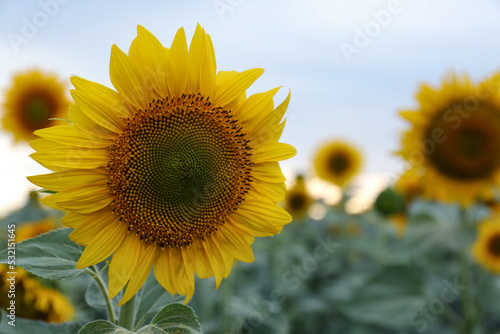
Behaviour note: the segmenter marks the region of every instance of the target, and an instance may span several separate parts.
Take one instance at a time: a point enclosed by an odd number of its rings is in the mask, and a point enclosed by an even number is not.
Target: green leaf
[[[426,300],[422,292],[423,281],[421,270],[404,266],[393,266],[387,268],[380,273],[373,276],[366,284],[356,291],[351,300],[341,307],[341,311],[348,317],[355,322],[374,325],[387,328],[396,329],[402,329],[408,326],[409,319],[412,314],[425,306]]]
[[[84,248],[70,240],[67,236],[71,233],[72,229],[66,228],[52,231],[22,242],[16,245],[15,253],[16,259],[16,266],[21,267],[33,274],[45,278],[58,280],[75,278],[85,271],[85,269],[76,269],[76,264],[82,253]],[[0,263],[7,263],[8,248],[0,252]]]
[[[79,334],[134,334],[127,330],[108,321],[102,320],[98,320],[89,323],[82,327],[78,333]]]
[[[157,313],[150,325],[144,327],[135,333],[140,334],[202,334],[201,328],[197,318],[194,312],[190,307],[175,303],[166,306]],[[86,324],[77,334],[132,334],[132,332],[114,324],[108,321],[100,320]]]
[[[179,296],[173,296],[158,283],[154,275],[153,271],[151,271],[150,275],[141,289],[138,294],[138,300],[136,317],[137,323],[136,328],[144,324],[147,319],[155,314],[163,308],[164,306],[174,302],[180,302],[185,297]],[[118,300],[120,299],[116,298],[114,299]]]
[[[189,307],[181,304],[175,303],[168,305],[158,312],[152,321],[151,324],[140,329],[137,333],[138,334],[202,334],[201,327],[193,310]]]
[[[17,334],[21,333],[38,334],[53,334],[70,333],[74,333],[78,330],[79,326],[77,323],[67,322],[59,324],[55,324],[49,323],[39,320],[34,320],[17,317],[15,317],[15,327],[9,324],[13,319],[7,315],[3,309],[0,309],[1,318],[0,325],[0,333],[5,334]]]

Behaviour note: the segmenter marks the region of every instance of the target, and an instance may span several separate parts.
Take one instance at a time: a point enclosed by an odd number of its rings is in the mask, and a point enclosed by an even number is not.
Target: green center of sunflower
[[[424,140],[426,153],[431,164],[444,175],[458,180],[467,181],[490,178],[500,165],[500,111],[483,101],[479,107],[459,118],[450,116],[449,109],[437,114],[426,131]],[[455,102],[455,106],[461,106]]]
[[[21,106],[21,110],[23,111],[20,115],[24,124],[25,124],[27,128],[33,131],[47,126],[50,117],[55,114],[57,106],[54,100],[45,92],[40,91],[32,92],[22,99]]]
[[[217,230],[218,225],[225,222],[228,213],[234,211],[243,200],[251,182],[250,171],[250,155],[251,149],[241,127],[229,111],[211,105],[208,100],[199,95],[183,96],[175,99],[154,101],[148,109],[139,111],[129,120],[125,130],[114,142],[110,148],[109,175],[108,185],[114,195],[114,209],[121,219],[129,224],[129,230],[134,231],[144,240],[163,246],[182,247],[190,245],[194,238],[203,238]]]
[[[496,257],[500,257],[500,235],[494,235],[489,241],[488,246],[488,250],[490,254]]]
[[[328,166],[328,167],[333,173],[337,174],[341,174],[350,168],[350,160],[348,155],[343,152],[335,152],[335,153],[331,155],[327,162]]]

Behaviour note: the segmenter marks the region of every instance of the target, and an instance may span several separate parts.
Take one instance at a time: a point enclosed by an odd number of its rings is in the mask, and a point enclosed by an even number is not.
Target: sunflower
[[[495,273],[500,273],[500,216],[497,215],[481,223],[478,228],[478,236],[476,241],[472,247],[472,252],[476,259],[485,267]]]
[[[415,169],[409,169],[401,175],[394,185],[394,190],[403,195],[405,202],[407,205],[417,198],[421,195],[423,191],[421,181],[417,174],[415,174]]]
[[[16,242],[22,242],[22,241],[50,231],[58,227],[55,221],[52,217],[48,217],[34,222],[25,223],[21,224],[17,229],[16,234]]]
[[[186,303],[194,294],[194,274],[201,278],[215,277],[216,287],[230,274],[234,259],[251,263],[254,259],[251,246],[255,238],[278,234],[284,225],[291,221],[291,216],[276,204],[285,197],[285,179],[277,162],[296,155],[293,146],[278,142],[285,124],[282,120],[288,105],[290,95],[275,109],[273,99],[279,88],[247,97],[245,92],[262,73],[263,69],[253,69],[242,72],[228,71],[216,72],[215,56],[210,36],[198,25],[188,50],[184,29],[179,29],[170,48],[166,48],[148,31],[140,25],[127,55],[114,45],[111,51],[110,78],[117,91],[75,76],[71,80],[76,89],[71,92],[76,103],[69,106],[70,124],[36,131],[41,138],[30,143],[37,152],[32,154],[33,159],[55,172],[28,178],[36,185],[58,192],[41,200],[48,207],[69,211],[61,221],[67,226],[75,229],[70,236],[72,240],[86,247],[76,266],[82,268],[101,262],[113,254],[109,267],[109,293],[111,299],[128,284],[119,305],[128,301],[142,286],[152,268],[159,283],[172,294],[186,295]]]
[[[58,79],[55,75],[46,73],[36,69],[16,74],[13,78],[12,84],[6,95],[4,106],[4,113],[1,122],[4,130],[12,133],[15,142],[24,141],[29,141],[37,138],[33,133],[34,131],[48,126],[57,124],[62,122],[49,119],[56,118],[67,119],[67,110],[69,102],[65,94],[66,90],[66,84]]]
[[[459,202],[466,206],[478,198],[487,199],[492,196],[493,185],[498,185],[500,181],[500,96],[498,89],[500,74],[492,77],[476,85],[472,84],[467,76],[460,77],[451,75],[442,81],[442,87],[433,88],[423,84],[417,96],[420,106],[415,110],[405,110],[400,113],[413,126],[402,136],[402,148],[398,153],[410,163],[412,171],[421,179],[424,197],[450,202]]]
[[[357,148],[343,141],[332,141],[323,145],[318,151],[314,160],[314,165],[317,175],[322,179],[339,186],[345,186],[360,170],[362,162],[362,158]]]
[[[16,316],[29,319],[36,319],[56,323],[73,320],[75,313],[73,306],[69,300],[58,291],[53,288],[42,285],[39,280],[31,276],[21,268],[15,268],[15,275],[9,271],[7,265],[0,264],[0,308],[7,309],[10,305],[10,301],[8,297],[11,284],[15,283],[16,305]],[[14,280],[10,279],[14,276]]]
[[[293,216],[299,219],[306,217],[309,208],[313,201],[306,188],[305,183],[303,176],[299,175],[296,179],[294,186],[289,189],[286,194],[285,201],[285,207],[288,212]]]

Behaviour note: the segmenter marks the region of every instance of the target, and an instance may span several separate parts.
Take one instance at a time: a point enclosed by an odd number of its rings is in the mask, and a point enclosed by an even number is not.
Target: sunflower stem
[[[470,267],[468,259],[468,249],[466,248],[460,252],[460,268],[461,284],[465,286],[462,296],[462,305],[464,321],[464,325],[462,331],[463,334],[472,334],[475,326],[476,318],[476,312],[474,308],[474,303],[472,282],[470,272]],[[461,228],[466,229],[468,228],[467,209],[462,207],[460,210]]]
[[[474,326],[475,315],[472,295],[471,294],[472,289],[468,262],[466,253],[463,251],[460,257],[461,267],[462,284],[466,287],[462,297],[462,305],[464,316],[464,321],[463,334],[471,334],[473,330]]]
[[[134,295],[130,300],[123,305],[121,306],[120,311],[118,323],[118,325],[124,328],[130,330],[134,330],[135,315],[136,299],[136,295]]]
[[[110,322],[115,323],[116,321],[116,315],[113,306],[109,297],[107,288],[100,276],[100,272],[93,265],[94,272],[90,273],[90,275],[94,278],[98,285],[105,301],[107,309],[109,320]]]

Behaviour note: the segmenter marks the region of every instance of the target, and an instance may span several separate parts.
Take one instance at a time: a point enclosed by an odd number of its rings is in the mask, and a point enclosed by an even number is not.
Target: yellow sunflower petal
[[[257,180],[251,183],[251,187],[261,195],[268,198],[274,202],[278,202],[282,201],[285,197],[286,192],[286,188],[285,183],[281,182],[282,183],[270,183]]]
[[[264,144],[273,143],[278,142],[281,136],[284,129],[285,123],[286,125],[286,120],[285,120],[275,127],[270,127],[262,129],[256,133],[252,135],[250,143],[252,146],[256,146]]]
[[[84,93],[88,96],[92,96],[93,104],[106,111],[106,113],[113,116],[115,114],[123,119],[131,116],[131,111],[124,102],[119,93],[105,86],[77,76],[73,76],[70,80],[77,90]]]
[[[170,253],[169,258],[169,264],[173,279],[173,285],[176,291],[181,295],[186,295],[185,304],[191,298],[194,291],[194,287],[195,283],[194,278],[194,271],[191,260],[189,257],[189,252],[178,248],[169,248],[168,251]]]
[[[238,97],[244,92],[263,74],[264,70],[259,68],[255,68],[239,73],[230,80],[228,80],[226,84],[219,86],[215,93],[215,99],[214,103],[217,105],[224,106],[228,104]]]
[[[281,87],[277,87],[268,91],[264,93],[260,93],[256,94],[250,96],[247,100],[242,106],[239,111],[239,117],[246,127],[251,129],[271,113],[274,109],[274,105],[273,98],[280,88]]]
[[[67,212],[63,218],[62,217],[61,221],[65,227],[66,226],[75,229],[82,225],[84,225],[89,222],[97,220],[95,215],[82,214],[74,212]]]
[[[109,289],[108,293],[111,300],[113,298],[120,292],[127,283],[134,272],[138,263],[142,259],[140,258],[141,252],[141,243],[139,237],[132,233],[128,233],[125,237],[122,244],[117,249],[114,254],[110,263],[108,273]]]
[[[109,158],[107,149],[80,149],[68,148],[66,149],[58,149],[36,152],[30,155],[34,160],[38,162],[43,166],[50,168],[50,166],[56,166],[68,168],[83,169],[91,169],[106,166]]]
[[[266,162],[257,164],[252,167],[252,176],[257,179],[263,181],[271,183],[278,182],[282,182],[287,181],[283,174],[280,167],[278,162],[271,161],[273,162]]]
[[[222,277],[227,278],[231,272],[234,262],[234,258],[227,252],[224,249],[221,245],[220,241],[216,236],[212,235],[208,237],[210,238],[212,243],[213,243],[213,247],[217,249],[224,263],[225,269],[225,270]]]
[[[147,246],[141,246],[140,260],[137,264],[135,269],[129,281],[125,292],[118,306],[125,304],[129,300],[134,296],[144,283],[146,280],[160,251],[160,250],[155,244],[151,244]]]
[[[108,147],[112,142],[108,139],[91,137],[87,134],[83,132],[78,130],[75,126],[71,125],[61,125],[35,131],[34,134],[38,136],[66,146],[72,146],[88,148],[101,148]]]
[[[171,250],[168,248],[160,252],[155,263],[154,268],[154,274],[159,284],[163,286],[170,294],[175,295],[177,294],[177,290],[174,286],[174,274],[175,270],[181,270],[181,268],[171,268],[170,264]]]
[[[95,122],[109,130],[117,133],[121,133],[125,123],[117,114],[110,113],[105,104],[99,104],[99,101],[93,100],[92,95],[75,90],[71,90],[70,92],[73,98],[80,109],[87,116]]]
[[[169,94],[166,80],[168,76],[167,61],[167,52],[157,38],[146,29],[139,25],[137,28],[137,36],[132,43],[129,52],[129,57],[141,74],[145,83],[157,92],[162,98],[166,98]]]
[[[248,242],[246,241],[241,232],[239,233],[231,229],[224,225],[221,225],[219,228],[220,245],[224,250],[234,254],[234,257],[239,260],[245,262],[253,262],[254,258],[252,250]]]
[[[284,225],[292,221],[292,218],[287,211],[274,203],[266,201],[254,199],[248,199],[240,209],[233,213],[233,215],[243,219],[245,223],[255,229],[260,228],[260,232],[269,231],[267,235],[271,235],[279,233]]]
[[[62,191],[67,189],[81,186],[87,184],[103,182],[107,181],[107,175],[106,170],[101,168],[102,169],[83,170],[85,169],[72,170],[27,177],[29,181],[43,188],[55,191]]]
[[[191,250],[191,257],[193,262],[193,266],[199,278],[206,278],[210,277],[214,275],[214,269],[212,265],[210,257],[207,251],[206,241],[201,240],[197,240],[193,242],[190,248]]]
[[[95,138],[110,139],[116,138],[117,134],[106,128],[107,127],[102,126],[101,121],[95,122],[85,115],[76,104],[71,104],[68,109],[70,120],[72,121],[76,128],[85,133],[86,133]]]
[[[91,242],[95,237],[106,225],[109,219],[113,218],[115,217],[108,217],[105,215],[98,215],[86,221],[75,227],[75,229],[69,236],[70,239],[76,243],[85,245]]]
[[[258,136],[273,129],[277,125],[281,122],[288,107],[291,95],[290,91],[287,98],[272,112],[267,115],[264,119],[254,126],[254,133],[250,134],[253,135]]]
[[[67,189],[43,198],[40,201],[44,204],[50,207],[61,210],[69,210],[81,213],[89,213],[94,212],[103,208],[110,204],[113,199],[110,195],[109,191],[106,186],[106,182],[100,183],[86,184],[82,186]]]
[[[252,160],[256,163],[271,161],[279,161],[288,159],[292,157],[296,154],[296,149],[292,146],[288,144],[284,143],[270,143],[268,144],[262,145],[254,149],[253,153]]]
[[[107,221],[101,232],[87,245],[76,265],[77,270],[93,265],[102,261],[111,255],[118,247],[122,242],[126,234],[128,227],[126,224],[122,223],[115,217]]]
[[[195,31],[189,50],[190,80],[189,79],[190,89],[194,92],[199,92],[210,97],[213,97],[215,90],[216,62],[213,47],[209,36],[205,32],[203,28],[198,24]]]
[[[167,80],[168,88],[172,96],[178,97],[185,92],[188,84],[188,78],[187,70],[189,65],[188,49],[184,29],[182,28],[178,30],[171,47],[168,56],[167,68],[168,68],[167,72],[169,75]]]
[[[206,238],[206,243],[205,243],[207,251],[208,256],[210,257],[210,261],[214,270],[214,274],[216,282],[216,288],[217,290],[221,282],[224,277],[224,273],[226,272],[226,265],[225,252],[221,251],[217,245],[217,244],[213,242],[213,238]]]
[[[34,149],[36,151],[43,151],[45,150],[58,148],[59,149],[64,149],[69,145],[65,145],[61,143],[57,143],[53,141],[41,138],[33,140],[32,139],[29,143],[30,147]]]
[[[132,106],[137,109],[143,109],[148,106],[151,101],[150,97],[151,92],[147,91],[147,85],[143,82],[143,78],[140,76],[139,72],[126,54],[115,45],[114,44],[111,51],[110,70],[110,76],[112,84],[120,94],[120,96]]]

